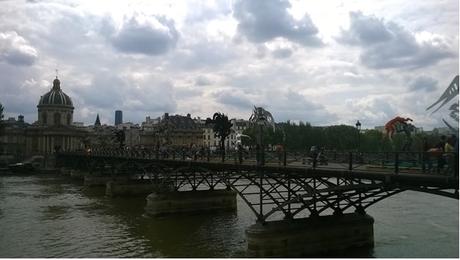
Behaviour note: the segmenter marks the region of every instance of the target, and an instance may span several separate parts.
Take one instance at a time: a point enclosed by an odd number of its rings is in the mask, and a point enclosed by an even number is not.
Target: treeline
[[[372,151],[376,152],[381,151],[400,151],[406,140],[404,133],[395,133],[392,144],[386,137],[385,139],[383,133],[377,130],[371,130],[359,131],[355,127],[347,125],[336,125],[324,127],[313,126],[308,123],[293,124],[289,122],[276,123],[275,130],[268,128],[263,128],[263,143],[267,146],[272,146],[280,144],[285,144],[287,150],[304,151],[310,149],[311,146],[320,146],[327,150],[348,151]],[[411,151],[422,151],[423,147],[424,137],[430,146],[435,145],[439,140],[439,135],[428,135],[424,133],[412,134],[412,140]],[[255,145],[258,137],[258,126],[254,126],[245,130],[244,134],[250,136],[250,138],[242,138],[243,145]]]

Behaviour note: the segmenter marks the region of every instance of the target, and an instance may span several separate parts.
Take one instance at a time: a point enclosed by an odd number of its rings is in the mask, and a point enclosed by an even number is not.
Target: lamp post
[[[360,149],[360,136],[361,124],[359,120],[358,120],[355,125],[358,132],[358,152]]]

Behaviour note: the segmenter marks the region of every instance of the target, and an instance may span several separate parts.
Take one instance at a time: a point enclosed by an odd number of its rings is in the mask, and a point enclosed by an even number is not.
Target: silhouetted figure
[[[440,173],[442,169],[443,169],[445,164],[445,160],[443,155],[445,147],[446,141],[446,136],[442,135],[440,138],[440,141],[436,144],[435,148],[439,150],[440,152],[438,156],[437,157],[437,172]]]

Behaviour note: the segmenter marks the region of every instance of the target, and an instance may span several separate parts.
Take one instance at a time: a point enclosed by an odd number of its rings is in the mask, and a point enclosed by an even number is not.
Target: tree
[[[2,121],[4,117],[4,108],[2,104],[0,102],[0,121]]]
[[[219,138],[220,142],[220,146],[222,153],[222,160],[224,163],[225,159],[225,139],[230,135],[231,131],[232,124],[226,115],[222,113],[218,112],[214,113],[212,120],[211,118],[207,118],[205,124],[208,125],[213,125],[213,129],[215,136]]]
[[[4,133],[4,127],[3,123],[4,113],[4,108],[2,104],[0,102],[0,138]],[[3,144],[1,140],[0,141],[0,153],[4,152],[3,151]]]

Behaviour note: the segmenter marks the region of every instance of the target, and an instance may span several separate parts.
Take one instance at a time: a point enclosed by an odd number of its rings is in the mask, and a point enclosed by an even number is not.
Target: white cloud
[[[4,61],[12,65],[19,66],[28,66],[33,65],[38,57],[38,53],[36,49],[29,45],[27,41],[23,37],[19,35],[14,31],[10,31],[6,32],[0,32],[0,61]]]

